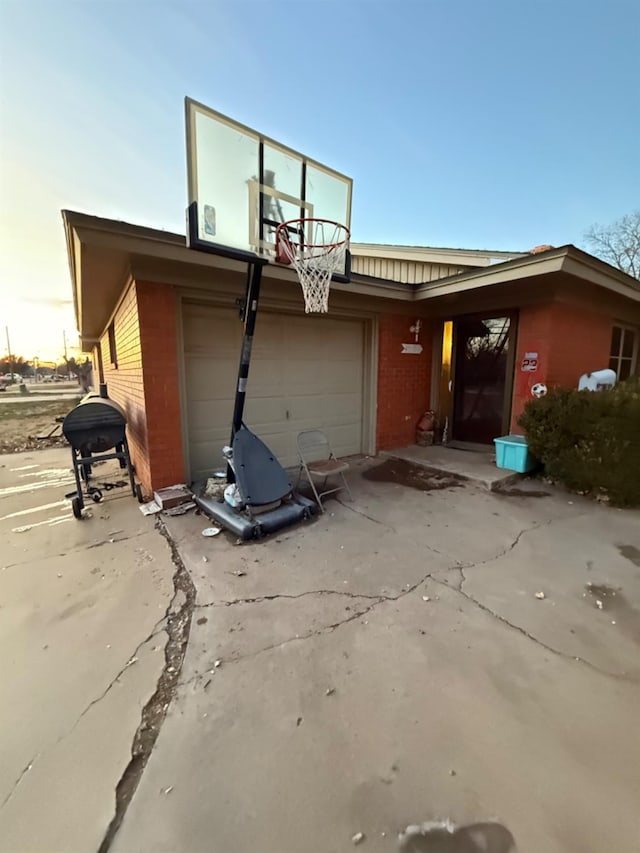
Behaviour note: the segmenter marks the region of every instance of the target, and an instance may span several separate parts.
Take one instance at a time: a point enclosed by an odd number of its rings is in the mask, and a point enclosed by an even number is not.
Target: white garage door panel
[[[211,402],[222,398],[233,399],[238,365],[238,358],[231,360],[222,358],[216,360],[216,366],[213,370],[211,359],[198,355],[187,360],[186,368],[187,374],[187,384],[191,391],[190,400],[194,401]]]
[[[257,319],[244,420],[268,445],[286,466],[297,463],[296,435],[303,429],[320,427],[326,431],[338,456],[362,452],[364,323],[357,321],[283,315],[261,312]],[[201,479],[222,466],[221,447],[228,444],[243,326],[235,310],[185,304],[183,308],[188,435],[192,479]]]

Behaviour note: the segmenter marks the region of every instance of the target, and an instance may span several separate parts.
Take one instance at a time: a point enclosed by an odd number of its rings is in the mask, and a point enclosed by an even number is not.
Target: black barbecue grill
[[[102,490],[90,484],[92,464],[117,458],[121,469],[127,469],[132,494],[141,502],[143,498],[140,485],[136,484],[126,436],[126,416],[124,410],[114,401],[108,398],[105,386],[101,386],[100,394],[90,393],[72,410],[62,420],[62,432],[71,446],[73,465],[76,484],[76,493],[71,493],[73,514],[77,519],[81,518],[84,505],[83,480],[88,495],[95,502],[102,500]]]

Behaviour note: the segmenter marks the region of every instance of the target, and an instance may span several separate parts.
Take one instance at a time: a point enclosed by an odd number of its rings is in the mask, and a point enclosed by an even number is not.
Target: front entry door
[[[510,377],[512,361],[510,355],[512,320],[508,317],[463,317],[454,321],[454,363],[452,440],[486,444],[491,444],[494,438],[501,436],[507,428],[510,411]]]

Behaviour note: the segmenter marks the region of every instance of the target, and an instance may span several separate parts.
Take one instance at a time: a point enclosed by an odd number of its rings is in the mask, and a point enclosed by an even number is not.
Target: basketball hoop
[[[328,300],[332,274],[344,269],[346,253],[349,245],[350,231],[346,226],[331,220],[309,218],[291,220],[278,225],[276,232],[276,262],[293,265],[298,275],[303,291],[306,313],[328,313]]]

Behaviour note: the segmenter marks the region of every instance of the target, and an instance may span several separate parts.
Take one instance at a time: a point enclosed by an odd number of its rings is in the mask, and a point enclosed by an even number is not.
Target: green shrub
[[[640,506],[640,378],[621,383],[609,391],[591,392],[560,388],[552,391],[545,397],[528,401],[518,423],[524,428],[531,453],[544,463],[547,476],[562,483],[572,490],[584,492],[603,492],[618,506]]]

